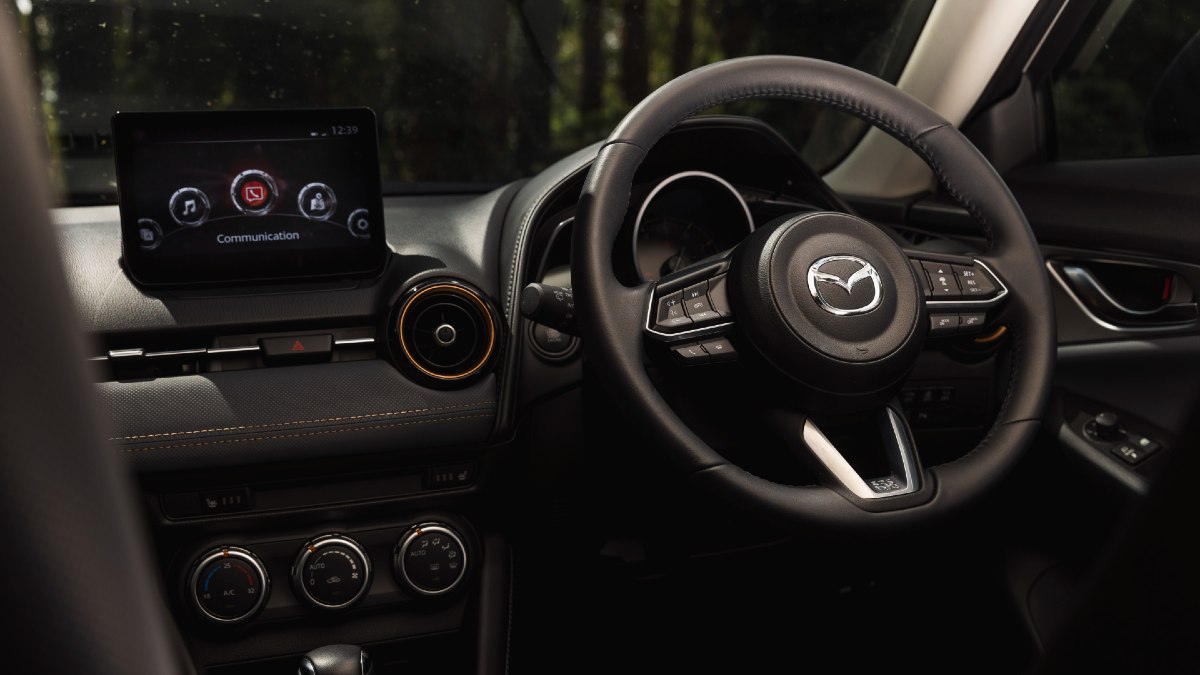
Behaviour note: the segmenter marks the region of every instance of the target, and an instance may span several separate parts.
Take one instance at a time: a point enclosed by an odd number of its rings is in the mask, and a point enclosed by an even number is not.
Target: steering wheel
[[[992,166],[958,130],[923,104],[889,84],[848,67],[801,57],[763,56],[729,60],[698,69],[663,85],[629,113],[600,148],[586,181],[577,212],[572,255],[573,278],[580,328],[599,379],[698,485],[758,513],[796,526],[873,527],[920,522],[955,511],[994,486],[1034,440],[1050,390],[1055,344],[1052,301],[1040,251],[1022,211]],[[848,213],[805,213],[762,226],[734,249],[655,282],[627,288],[614,274],[613,250],[627,211],[635,171],[658,140],[680,121],[708,108],[734,101],[765,97],[814,102],[857,116],[905,144],[927,163],[946,190],[978,222],[988,241],[986,250],[970,258],[905,251],[884,231]],[[922,468],[913,437],[894,397],[931,332],[965,330],[958,320],[979,322],[983,316],[1006,327],[1009,339],[1008,379],[994,424],[975,448],[957,460],[930,468]],[[782,440],[811,462],[821,479],[818,485],[786,485],[751,474],[724,458],[682,421],[656,387],[646,369],[647,357],[664,350],[721,361],[726,350],[738,354],[738,367],[759,369],[754,376],[780,403],[769,419]],[[865,416],[876,421],[891,474],[864,477],[822,430],[810,413]]]

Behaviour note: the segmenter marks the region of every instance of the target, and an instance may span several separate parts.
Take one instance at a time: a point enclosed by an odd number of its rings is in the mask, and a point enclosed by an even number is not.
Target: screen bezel
[[[326,109],[159,112],[117,112],[111,119],[120,211],[123,266],[134,282],[146,286],[226,286],[315,279],[348,278],[376,278],[383,272],[390,250],[386,240],[375,113],[366,107]],[[381,217],[373,219],[370,245],[352,248],[269,251],[238,254],[234,273],[230,273],[228,257],[218,261],[213,258],[159,257],[142,249],[137,237],[137,213],[132,206],[137,183],[134,157],[139,133],[156,139],[165,136],[226,140],[231,130],[268,133],[282,129],[318,129],[336,125],[357,125],[360,133],[352,140],[372,165],[364,169],[362,178],[373,209]]]

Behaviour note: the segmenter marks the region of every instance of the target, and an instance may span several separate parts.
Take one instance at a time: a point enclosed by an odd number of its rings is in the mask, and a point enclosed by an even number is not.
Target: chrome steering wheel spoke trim
[[[888,404],[879,413],[878,419],[884,449],[891,473],[885,476],[870,478],[863,478],[810,417],[805,420],[802,433],[803,442],[808,451],[838,484],[859,499],[872,500],[911,494],[921,489],[920,467],[907,422],[900,413]]]

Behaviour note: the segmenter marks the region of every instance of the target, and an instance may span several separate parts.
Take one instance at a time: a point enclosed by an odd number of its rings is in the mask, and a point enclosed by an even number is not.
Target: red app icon
[[[248,207],[257,207],[262,205],[267,199],[267,189],[264,183],[256,180],[245,181],[241,188],[242,200]]]

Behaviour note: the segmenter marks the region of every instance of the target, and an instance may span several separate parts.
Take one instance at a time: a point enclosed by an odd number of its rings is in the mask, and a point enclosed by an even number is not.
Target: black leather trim
[[[417,386],[384,361],[353,362],[261,369],[137,381],[100,383],[95,386],[116,430],[109,440],[143,472],[258,463],[326,456],[482,444],[489,438],[496,414],[496,378],[492,374],[462,390],[440,391]]]
[[[9,12],[0,12],[0,146],[5,154],[0,166],[0,203],[5,204],[0,233],[0,313],[7,318],[0,342],[0,527],[11,555],[0,583],[0,622],[3,628],[4,671],[16,673],[168,674],[184,672],[176,662],[174,627],[157,588],[143,518],[135,504],[133,483],[124,466],[102,443],[101,418],[81,364],[86,353],[48,213],[47,166],[37,145],[44,136],[34,123],[36,106],[28,94],[36,90],[27,75],[35,70],[16,52],[24,40],[17,37]]]
[[[768,56],[736,59],[701,68],[664,85],[636,107],[606,141],[589,173],[578,209],[573,250],[573,276],[581,328],[596,368],[632,417],[640,421],[696,481],[746,505],[793,524],[804,522],[842,525],[908,522],[957,507],[994,486],[1030,443],[1049,397],[1055,352],[1055,334],[1050,289],[1036,241],[1016,201],[992,167],[963,135],[914,98],[869,75],[840,65],[798,57]],[[946,189],[984,229],[989,247],[983,259],[1009,283],[1010,294],[1002,317],[1013,336],[1010,379],[999,417],[987,438],[963,458],[932,470],[939,489],[930,502],[884,514],[862,512],[831,490],[798,488],[771,483],[734,468],[683,424],[658,393],[642,367],[644,355],[639,327],[646,289],[632,290],[623,287],[612,275],[612,246],[627,208],[633,175],[648,149],[681,120],[704,109],[737,100],[765,97],[787,98],[824,104],[867,120],[915,151],[930,165]]]

